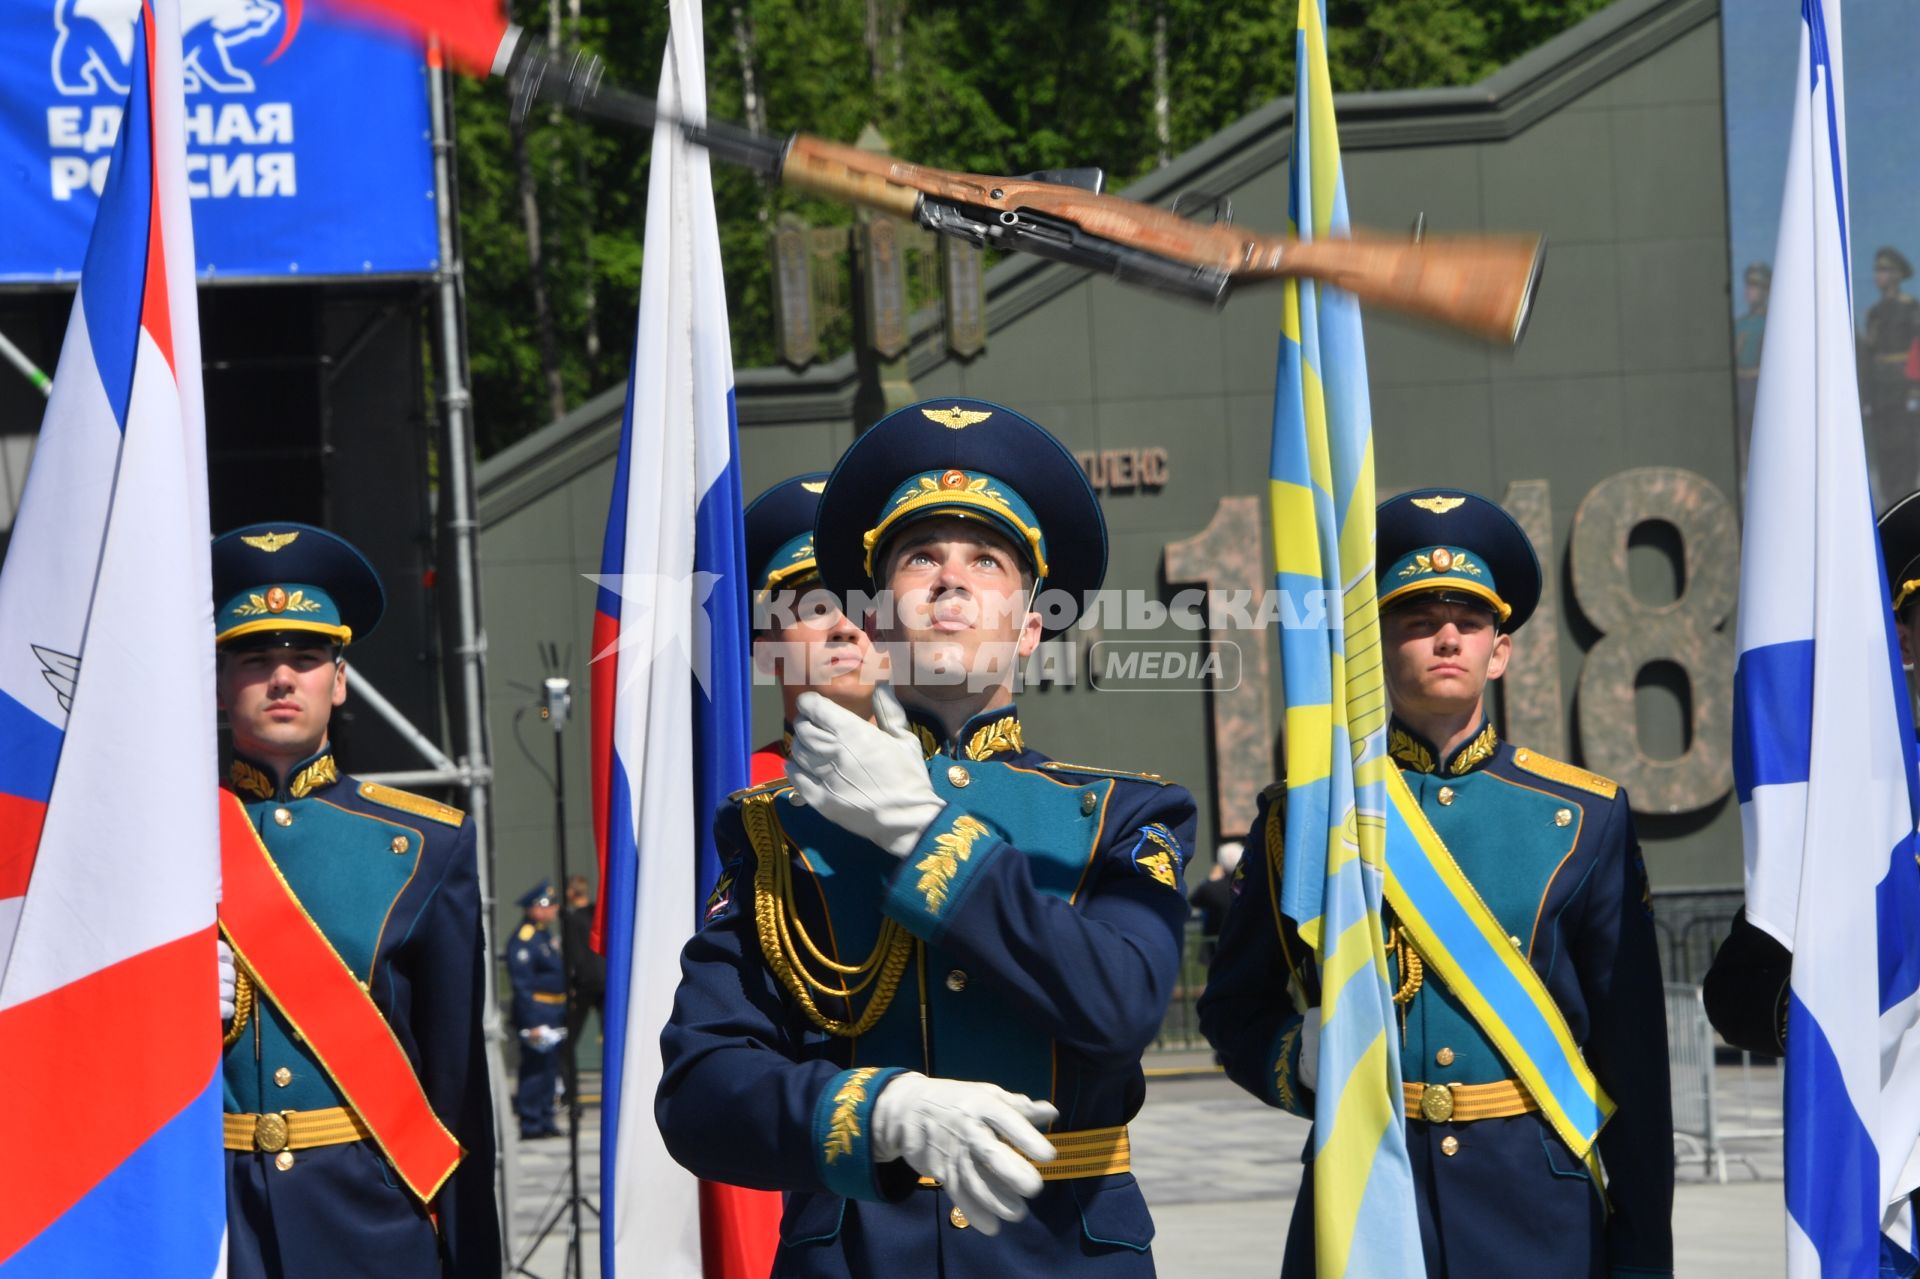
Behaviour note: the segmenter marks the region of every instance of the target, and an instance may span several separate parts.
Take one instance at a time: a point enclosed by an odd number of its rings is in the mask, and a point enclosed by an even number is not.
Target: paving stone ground
[[[1157,1059],[1145,1106],[1130,1131],[1135,1170],[1156,1219],[1155,1260],[1164,1279],[1274,1279],[1301,1174],[1306,1122],[1258,1104],[1210,1068],[1203,1053]],[[1780,1141],[1776,1135],[1730,1142],[1725,1183],[1697,1156],[1681,1164],[1675,1207],[1676,1274],[1691,1277],[1760,1279],[1785,1275]],[[532,1239],[566,1201],[567,1142],[562,1138],[522,1144],[517,1151],[513,1221],[514,1259],[534,1279],[560,1279],[565,1274],[566,1216],[529,1255]],[[1715,1075],[1719,1120],[1723,1131],[1777,1131],[1779,1122],[1777,1071],[1729,1064]],[[587,1110],[581,1140],[582,1188],[591,1202],[598,1204],[599,1111]],[[584,1274],[598,1276],[598,1218],[583,1209]]]

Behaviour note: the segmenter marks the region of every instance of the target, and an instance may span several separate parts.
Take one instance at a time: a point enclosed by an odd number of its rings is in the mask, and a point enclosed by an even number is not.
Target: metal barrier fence
[[[1180,972],[1159,1035],[1148,1050],[1181,1052],[1209,1048],[1199,1029],[1196,1004],[1205,985],[1212,944],[1202,933],[1200,921],[1196,918],[1188,921],[1184,934]]]
[[[1667,981],[1700,984],[1745,895],[1739,886],[1662,891],[1653,893],[1654,926],[1661,956],[1662,971]]]
[[[1668,982],[1696,984],[1701,982],[1744,897],[1741,887],[1735,886],[1655,892],[1654,897],[1654,923],[1663,974]],[[1159,1036],[1151,1048],[1156,1051],[1189,1051],[1208,1047],[1200,1034],[1195,1006],[1204,987],[1211,950],[1197,917],[1186,925],[1180,974]]]
[[[1698,984],[1668,982],[1665,991],[1676,1161],[1683,1165],[1696,1160],[1721,1183],[1726,1183],[1728,1159],[1738,1160],[1757,1176],[1763,1175],[1751,1156],[1730,1150],[1731,1143],[1779,1143],[1783,1137],[1779,1070],[1756,1068],[1751,1054],[1739,1053],[1738,1065],[1720,1066],[1718,1040],[1707,1019]]]

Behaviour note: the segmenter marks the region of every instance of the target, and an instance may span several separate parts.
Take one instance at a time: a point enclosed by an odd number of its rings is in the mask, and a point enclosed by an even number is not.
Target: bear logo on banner
[[[249,93],[256,87],[251,72],[235,62],[235,49],[253,43],[255,50],[240,49],[242,58],[256,66],[279,53],[270,37],[298,26],[301,0],[182,0],[185,87],[188,92]],[[129,70],[141,0],[54,0],[53,19],[57,33],[52,55],[52,79],[57,92],[67,96],[124,95],[130,86]]]

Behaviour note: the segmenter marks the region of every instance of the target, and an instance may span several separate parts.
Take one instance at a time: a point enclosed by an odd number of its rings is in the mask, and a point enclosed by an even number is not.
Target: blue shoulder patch
[[[1173,831],[1162,823],[1151,823],[1143,827],[1130,855],[1135,871],[1149,876],[1169,888],[1179,889],[1179,874],[1185,859],[1184,854]]]

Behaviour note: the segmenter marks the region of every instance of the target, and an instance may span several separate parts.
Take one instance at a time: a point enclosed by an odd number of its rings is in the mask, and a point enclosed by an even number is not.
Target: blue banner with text
[[[304,9],[302,0],[182,0],[188,168],[198,274],[205,280],[426,273],[438,266],[426,69],[420,46]],[[124,106],[141,0],[0,0],[0,177],[9,227],[0,240],[0,283],[72,280],[79,271]]]

